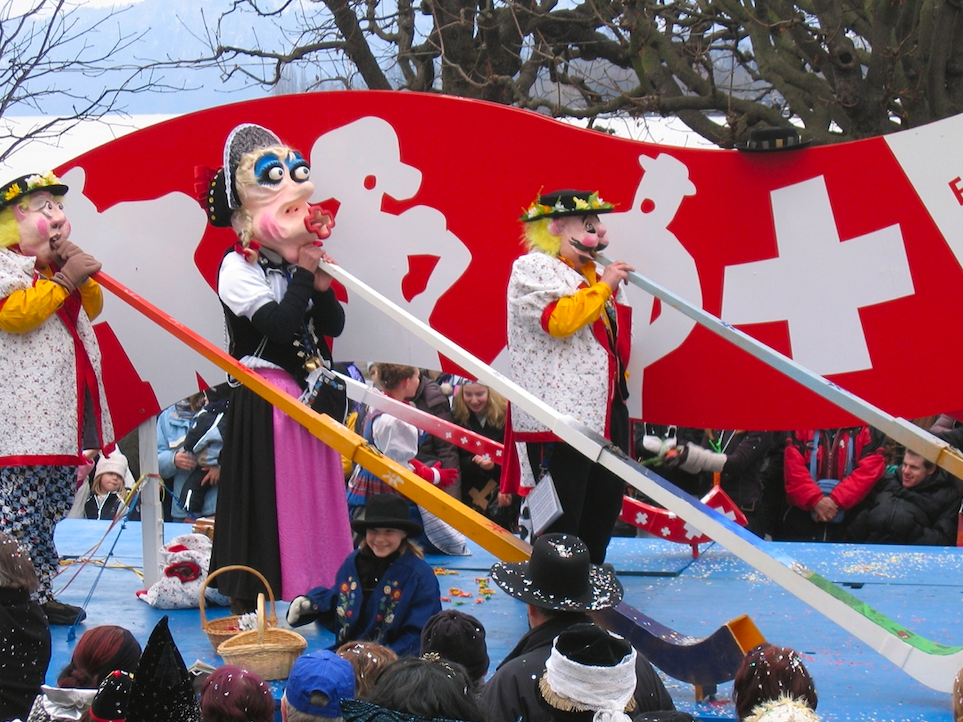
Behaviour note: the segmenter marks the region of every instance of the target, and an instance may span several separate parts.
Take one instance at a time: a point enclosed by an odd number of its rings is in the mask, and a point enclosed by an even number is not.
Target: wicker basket
[[[242,632],[222,643],[217,651],[226,664],[232,664],[257,674],[267,681],[286,679],[296,659],[303,653],[307,646],[307,641],[300,635],[287,629],[267,628],[264,610],[264,594],[258,594],[258,627],[256,631]]]
[[[213,543],[214,528],[215,522],[213,518],[200,517],[202,518],[197,519],[192,527],[192,532],[204,535],[208,537]]]
[[[233,615],[208,621],[205,612],[205,592],[210,581],[222,573],[229,571],[245,571],[257,576],[264,586],[270,598],[270,615],[266,619],[266,626],[272,628],[277,626],[277,619],[275,609],[275,599],[270,585],[264,576],[255,569],[241,565],[230,565],[219,569],[209,575],[202,586],[199,603],[202,630],[206,633],[216,653],[219,645],[243,631],[239,628],[238,621],[241,615]]]

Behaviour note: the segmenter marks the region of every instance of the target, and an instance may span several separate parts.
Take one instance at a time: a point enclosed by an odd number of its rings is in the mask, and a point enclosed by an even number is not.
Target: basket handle
[[[257,621],[258,645],[263,645],[266,625],[265,620],[265,597],[263,593],[259,593],[257,599]]]
[[[220,568],[208,574],[202,585],[199,602],[199,606],[202,628],[207,627],[207,620],[205,612],[205,592],[210,581],[222,573],[229,571],[246,571],[256,576],[262,583],[267,591],[270,601],[270,619],[276,626],[277,620],[275,609],[275,599],[273,591],[266,578],[258,570],[242,565],[229,565]]]

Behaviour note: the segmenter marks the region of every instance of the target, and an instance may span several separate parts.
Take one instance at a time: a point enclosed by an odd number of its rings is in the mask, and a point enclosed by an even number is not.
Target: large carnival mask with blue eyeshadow
[[[299,247],[318,241],[318,234],[309,226],[313,210],[308,202],[315,189],[310,180],[310,167],[300,154],[288,148],[279,146],[255,151],[246,155],[238,167],[237,188],[241,205],[250,215],[252,235],[260,244],[277,252],[289,262],[297,262]]]

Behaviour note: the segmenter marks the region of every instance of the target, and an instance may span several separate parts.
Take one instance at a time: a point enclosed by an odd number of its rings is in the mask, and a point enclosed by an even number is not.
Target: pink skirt
[[[346,497],[343,467],[340,454],[322,442],[279,409],[275,407],[273,417],[275,457],[275,473],[282,584],[281,598],[291,600],[317,586],[329,587],[333,584],[336,572],[353,549]],[[259,373],[278,387],[295,397],[300,396],[300,389],[287,372],[259,368]]]

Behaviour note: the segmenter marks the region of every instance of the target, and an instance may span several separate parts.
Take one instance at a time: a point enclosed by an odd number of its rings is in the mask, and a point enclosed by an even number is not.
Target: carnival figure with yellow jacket
[[[54,174],[23,176],[0,187],[0,377],[0,418],[4,427],[0,437],[0,530],[18,539],[29,552],[41,580],[36,596],[52,624],[71,624],[85,616],[82,609],[57,602],[50,591],[60,561],[53,541],[54,527],[70,510],[76,486],[76,472],[83,448],[104,448],[114,437],[101,374],[101,354],[91,322],[102,310],[103,298],[99,285],[89,277],[100,269],[101,263],[69,240],[70,228],[62,202],[68,188]]]
[[[607,229],[599,217],[615,208],[601,199],[597,192],[564,190],[539,196],[519,219],[524,225],[524,242],[529,252],[514,261],[508,287],[508,344],[512,375],[516,382],[560,413],[574,418],[627,451],[629,430],[625,371],[631,343],[631,310],[626,304],[623,286],[632,267],[618,260],[599,270],[595,260],[608,244]],[[575,534],[585,542],[594,564],[601,564],[620,511],[625,482],[561,441],[551,430],[521,409],[512,406],[506,444],[510,462],[504,466],[502,492],[528,489],[550,477],[557,493],[563,514],[543,531]],[[516,452],[515,442],[525,442],[526,453]]]

